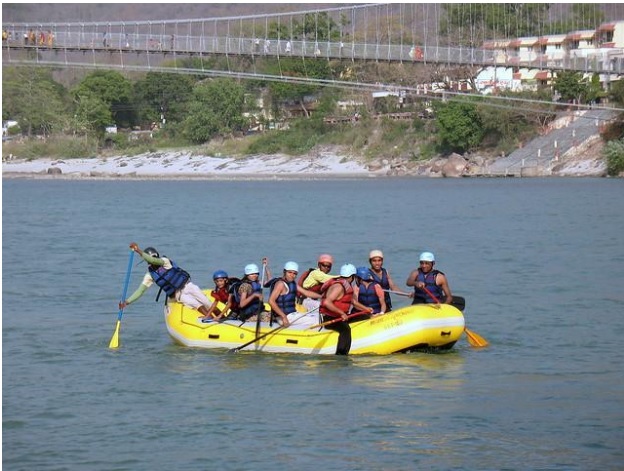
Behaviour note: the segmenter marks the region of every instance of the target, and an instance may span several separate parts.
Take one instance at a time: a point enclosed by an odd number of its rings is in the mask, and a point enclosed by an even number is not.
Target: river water
[[[619,355],[624,329],[624,181],[605,179],[376,179],[370,180],[241,182],[67,181],[3,180],[3,386],[3,464],[5,470],[272,470],[276,469],[375,470],[619,470],[624,468],[624,369]],[[131,240],[143,247],[152,245],[187,269],[197,284],[211,287],[211,273],[219,268],[241,277],[244,265],[268,256],[274,273],[291,258],[303,267],[312,266],[319,252],[332,252],[338,266],[346,262],[364,266],[370,249],[384,250],[386,267],[401,286],[423,250],[433,251],[455,294],[466,297],[466,325],[489,341],[491,347],[477,351],[463,339],[448,353],[381,356],[330,357],[193,350],[171,343],[153,290],[123,312],[119,350],[107,349],[117,318]],[[135,265],[129,292],[138,287],[146,265]]]

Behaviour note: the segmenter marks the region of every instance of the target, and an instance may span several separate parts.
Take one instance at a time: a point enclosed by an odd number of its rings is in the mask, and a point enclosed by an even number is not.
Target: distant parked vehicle
[[[9,139],[11,135],[13,135],[17,133],[13,131],[19,131],[19,124],[17,121],[11,120],[6,120],[8,121],[3,121],[2,126],[2,135],[3,141]],[[12,131],[11,132],[11,128],[17,128]]]

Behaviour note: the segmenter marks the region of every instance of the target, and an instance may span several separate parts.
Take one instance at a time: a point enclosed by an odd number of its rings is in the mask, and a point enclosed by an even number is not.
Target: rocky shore
[[[131,156],[102,157],[83,159],[27,159],[3,158],[3,178],[78,179],[196,179],[215,180],[252,179],[256,180],[275,179],[376,178],[381,177],[490,177],[501,176],[489,172],[488,168],[495,159],[478,156],[463,157],[455,154],[445,158],[438,158],[427,161],[414,161],[404,158],[381,158],[370,160],[348,154],[339,148],[325,148],[314,151],[304,156],[269,155],[245,157],[230,157],[195,155],[185,151],[163,151]],[[548,170],[548,176],[570,176],[586,177],[606,176],[606,166],[597,148],[586,148],[575,155],[566,156]],[[527,176],[545,176],[541,174]]]

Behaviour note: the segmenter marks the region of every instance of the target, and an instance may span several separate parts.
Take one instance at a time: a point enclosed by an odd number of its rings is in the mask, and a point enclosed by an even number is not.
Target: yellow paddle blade
[[[467,328],[465,328],[465,332],[467,336],[468,342],[469,342],[471,346],[476,347],[481,347],[479,348],[487,347],[489,344],[485,339],[478,334],[472,331],[471,331]]]
[[[120,324],[121,324],[120,320],[118,320],[116,326],[115,331],[113,335],[109,344],[109,348],[114,349],[118,348],[119,346],[119,340]]]

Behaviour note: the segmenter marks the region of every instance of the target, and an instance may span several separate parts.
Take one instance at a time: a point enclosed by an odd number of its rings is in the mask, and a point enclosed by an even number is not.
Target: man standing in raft
[[[161,288],[156,299],[160,296],[160,291],[164,291],[168,298],[172,298],[190,308],[198,310],[203,316],[211,316],[209,309],[212,303],[201,290],[198,286],[190,282],[190,275],[167,257],[161,257],[156,249],[151,247],[141,250],[137,244],[133,242],[129,245],[132,250],[141,256],[148,264],[148,269],[139,288],[126,300],[119,303],[119,308],[122,309],[139,299],[149,287],[155,283]]]

